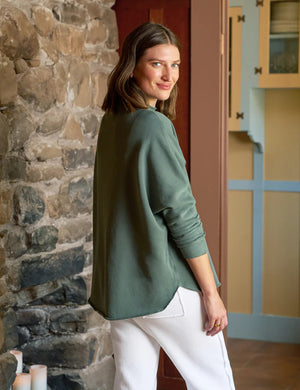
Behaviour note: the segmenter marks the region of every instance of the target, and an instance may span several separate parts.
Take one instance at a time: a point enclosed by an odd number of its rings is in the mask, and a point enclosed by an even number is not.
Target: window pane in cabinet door
[[[295,0],[293,1],[271,1],[270,6],[269,57],[269,74],[275,74],[281,73],[284,74],[296,74],[299,70],[299,0]]]

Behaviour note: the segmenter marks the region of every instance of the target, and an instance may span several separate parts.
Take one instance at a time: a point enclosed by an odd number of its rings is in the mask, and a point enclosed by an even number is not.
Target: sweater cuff
[[[200,239],[196,241],[190,244],[190,245],[180,249],[185,259],[191,259],[202,255],[206,253],[208,253],[210,265],[212,270],[215,282],[217,287],[221,287],[221,284],[216,273],[211,257],[206,241],[207,240]]]
[[[199,239],[195,241],[184,247],[180,247],[181,252],[185,259],[189,259],[197,257],[203,255],[208,252],[208,249],[207,244],[205,239],[201,238],[199,238]]]

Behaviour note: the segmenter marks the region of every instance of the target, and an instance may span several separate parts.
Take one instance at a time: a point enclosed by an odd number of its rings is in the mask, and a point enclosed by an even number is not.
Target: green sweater
[[[92,287],[89,301],[93,308],[106,318],[112,320],[121,319],[150,314],[163,310],[170,301],[179,286],[194,290],[200,289],[185,259],[197,257],[208,252],[204,231],[195,204],[185,166],[186,163],[179,145],[176,133],[171,121],[152,107],[148,109],[139,109],[132,113],[116,115],[106,113],[103,118],[98,139],[94,176],[94,199],[93,232],[94,247]],[[216,283],[220,285],[211,261]]]

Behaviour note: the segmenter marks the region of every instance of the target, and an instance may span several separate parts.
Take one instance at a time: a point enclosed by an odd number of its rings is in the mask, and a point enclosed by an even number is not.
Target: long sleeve
[[[147,120],[147,135],[144,140],[146,150],[145,157],[146,170],[148,185],[148,195],[153,213],[156,214],[161,213],[173,239],[185,258],[191,258],[196,257],[208,252],[204,231],[196,207],[185,165],[185,160],[181,151],[175,131],[171,122],[161,114],[152,112],[152,116],[151,121]]]

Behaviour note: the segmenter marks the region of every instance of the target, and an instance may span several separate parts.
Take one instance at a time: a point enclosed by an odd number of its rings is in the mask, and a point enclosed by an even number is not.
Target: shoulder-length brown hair
[[[147,49],[160,44],[171,44],[176,46],[180,52],[180,46],[177,38],[173,32],[163,25],[155,23],[144,23],[131,32],[126,38],[123,44],[120,58],[118,63],[110,75],[108,82],[108,90],[102,106],[103,111],[109,111],[114,113],[125,112],[132,112],[139,108],[147,108],[146,97],[135,81],[134,77],[131,77],[136,65]],[[175,84],[168,99],[164,101],[158,100],[156,104],[157,109],[171,119],[175,119],[175,108],[178,90],[177,84]]]

